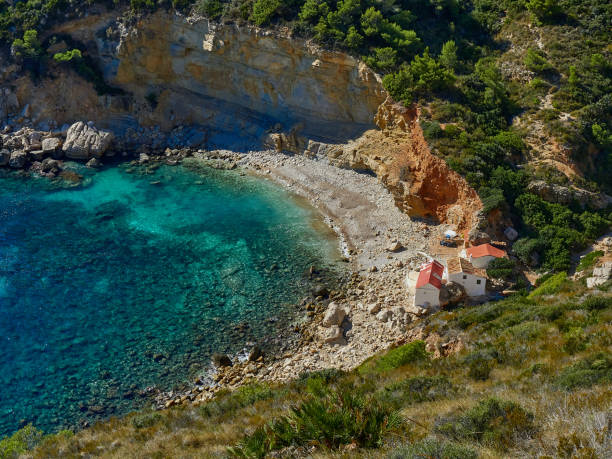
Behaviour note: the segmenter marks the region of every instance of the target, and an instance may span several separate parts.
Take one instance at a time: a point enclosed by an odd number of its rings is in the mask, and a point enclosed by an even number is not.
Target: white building
[[[414,305],[429,308],[436,308],[440,306],[440,289],[442,285],[442,278],[444,271],[443,265],[434,260],[421,266],[415,288]]]
[[[475,268],[467,259],[456,257],[448,260],[447,265],[446,276],[449,282],[454,282],[463,286],[468,296],[475,297],[485,295],[486,287],[486,274],[483,269]]]
[[[464,249],[461,253],[461,257],[468,259],[475,268],[487,268],[491,261],[497,258],[506,258],[507,256],[506,252],[493,246],[487,243]]]

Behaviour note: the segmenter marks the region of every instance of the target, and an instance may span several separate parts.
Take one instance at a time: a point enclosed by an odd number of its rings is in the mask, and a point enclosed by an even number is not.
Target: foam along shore
[[[340,291],[311,297],[304,305],[304,319],[295,325],[295,330],[300,336],[295,345],[278,355],[252,358],[235,358],[232,366],[217,366],[213,384],[201,379],[190,392],[179,394],[166,394],[158,399],[158,407],[191,402],[199,403],[210,398],[220,388],[233,388],[251,380],[286,381],[305,371],[314,371],[329,368],[352,369],[374,354],[398,342],[425,337],[423,331],[412,327],[411,335],[407,337],[407,325],[417,319],[416,311],[411,310],[411,300],[404,282],[407,272],[425,261],[423,251],[429,244],[429,229],[425,223],[412,220],[395,206],[392,196],[376,177],[351,170],[341,169],[321,161],[299,156],[291,156],[273,151],[258,151],[242,154],[226,151],[198,151],[194,157],[217,167],[238,167],[275,181],[297,195],[305,198],[324,215],[326,220],[339,235],[353,273],[350,279]],[[434,337],[430,342],[432,352],[446,352],[439,349]],[[444,343],[445,349],[461,346],[458,339],[456,343]]]

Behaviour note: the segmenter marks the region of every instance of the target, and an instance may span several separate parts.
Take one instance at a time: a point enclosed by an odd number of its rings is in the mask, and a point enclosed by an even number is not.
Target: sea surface
[[[321,231],[321,222],[312,208],[305,206],[273,183],[234,172],[187,166],[148,168],[117,165],[95,173],[75,164],[74,172],[85,176],[81,185],[64,186],[43,178],[24,178],[5,172],[0,175],[0,438],[28,422],[48,432],[76,426],[152,404],[142,393],[150,385],[167,391],[206,372],[212,352],[238,353],[249,342],[257,342],[302,316],[294,305],[310,290],[309,267],[313,265],[332,272],[338,267],[337,240]]]

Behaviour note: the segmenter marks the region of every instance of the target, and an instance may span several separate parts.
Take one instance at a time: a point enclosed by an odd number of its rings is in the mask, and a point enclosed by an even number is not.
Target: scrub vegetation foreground
[[[76,434],[66,431],[46,437],[30,425],[0,443],[0,457],[14,457],[23,452],[29,457],[81,457],[85,455],[108,457],[290,457],[311,455],[317,457],[462,458],[491,457],[530,457],[599,458],[611,456],[612,361],[612,297],[605,291],[593,296],[581,283],[565,279],[529,295],[516,295],[502,301],[436,313],[414,326],[423,326],[427,337],[437,333],[443,342],[459,337],[466,344],[462,350],[446,357],[435,358],[421,339],[399,345],[368,360],[350,373],[332,369],[301,375],[289,384],[276,385],[254,382],[198,406],[191,405],[159,411],[141,412],[103,422]]]

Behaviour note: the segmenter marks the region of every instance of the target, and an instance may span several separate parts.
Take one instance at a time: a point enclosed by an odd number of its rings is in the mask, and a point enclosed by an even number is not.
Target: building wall
[[[465,288],[467,295],[472,297],[484,295],[486,287],[486,279],[481,277],[470,274],[464,273],[454,273],[449,275],[449,281],[457,283],[461,285]],[[478,280],[480,280],[480,284],[478,284]]]
[[[424,306],[428,302],[430,307],[439,307],[440,303],[439,298],[439,290],[434,287],[429,285],[429,286],[417,288],[415,290],[415,299],[414,304],[417,306]]]

